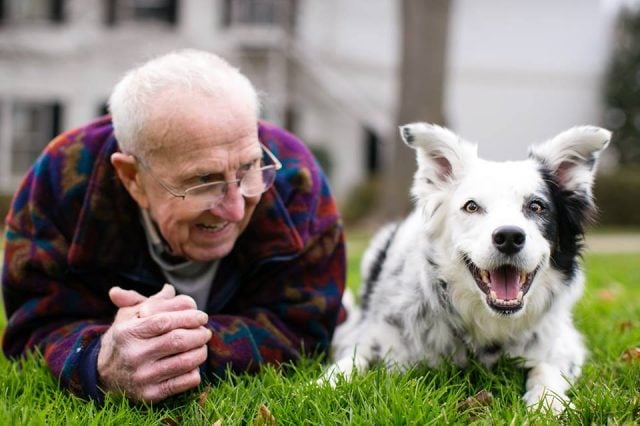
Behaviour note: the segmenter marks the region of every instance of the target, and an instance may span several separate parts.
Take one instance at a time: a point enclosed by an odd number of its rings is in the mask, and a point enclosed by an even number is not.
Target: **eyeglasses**
[[[193,211],[200,211],[212,209],[221,202],[228,190],[229,184],[237,184],[240,194],[246,197],[254,197],[260,195],[268,190],[274,182],[276,177],[276,171],[282,167],[281,163],[266,146],[260,144],[263,154],[262,159],[251,168],[239,171],[236,179],[229,181],[218,181],[205,183],[193,186],[181,192],[170,187],[154,174],[145,162],[134,156],[136,160],[160,185],[164,189],[173,196],[182,199],[184,208]]]

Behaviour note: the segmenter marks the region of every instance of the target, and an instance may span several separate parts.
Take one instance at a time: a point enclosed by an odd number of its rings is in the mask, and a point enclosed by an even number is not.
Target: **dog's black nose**
[[[493,244],[499,251],[505,254],[510,255],[517,253],[524,247],[526,236],[524,230],[515,226],[504,226],[496,229],[492,235]]]

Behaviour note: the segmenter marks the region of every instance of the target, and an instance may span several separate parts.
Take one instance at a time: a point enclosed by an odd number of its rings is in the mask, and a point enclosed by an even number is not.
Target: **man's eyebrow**
[[[194,167],[196,168],[185,170],[180,176],[176,176],[178,180],[184,181],[200,176],[219,176],[222,178],[224,178],[225,171],[215,168],[209,168],[200,166]],[[238,169],[242,169],[243,167],[250,166],[256,162],[261,160],[262,156],[258,155],[258,156],[244,162],[239,165]]]

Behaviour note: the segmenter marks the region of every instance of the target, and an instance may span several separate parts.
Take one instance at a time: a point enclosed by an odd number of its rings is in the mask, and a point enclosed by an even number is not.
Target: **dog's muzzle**
[[[538,269],[528,273],[519,269],[513,265],[505,264],[490,270],[481,269],[465,256],[465,262],[478,287],[487,295],[487,304],[496,311],[502,314],[511,314],[520,310],[524,304],[524,297],[527,293]]]

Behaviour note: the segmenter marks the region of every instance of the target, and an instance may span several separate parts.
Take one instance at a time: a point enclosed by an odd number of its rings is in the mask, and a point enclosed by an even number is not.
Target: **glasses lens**
[[[188,191],[184,200],[190,210],[205,210],[213,208],[221,201],[224,196],[224,192],[225,182],[216,182],[200,186],[193,188]]]
[[[246,173],[242,178],[240,182],[240,186],[242,194],[250,197],[259,195],[265,192],[273,183],[275,179],[275,168],[272,166],[268,166],[261,169],[252,170]]]

